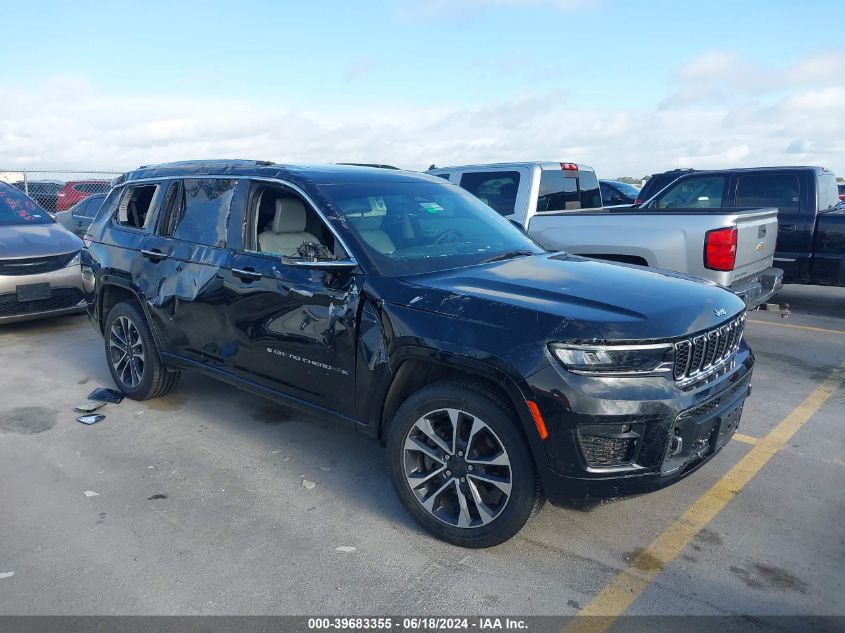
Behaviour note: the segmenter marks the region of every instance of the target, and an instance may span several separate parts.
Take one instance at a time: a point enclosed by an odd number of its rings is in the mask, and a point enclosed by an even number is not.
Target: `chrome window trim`
[[[204,174],[186,174],[149,178],[140,178],[126,181],[121,185],[129,185],[141,183],[193,179],[208,179],[247,180],[255,182],[263,182],[285,186],[293,190],[307,202],[327,227],[333,236],[340,244],[348,255],[349,259],[337,261],[357,264],[357,259],[354,254],[319,207],[314,202],[299,186],[283,179],[264,176],[257,176],[242,174],[238,175]]]

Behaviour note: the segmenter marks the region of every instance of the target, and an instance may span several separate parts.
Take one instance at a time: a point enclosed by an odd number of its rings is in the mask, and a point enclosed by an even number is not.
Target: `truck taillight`
[[[562,163],[564,162],[560,163],[561,169],[565,171],[578,171],[578,165],[574,163]]]
[[[737,249],[737,229],[735,226],[707,231],[705,237],[704,260],[705,267],[709,269],[723,271],[730,271],[734,269]]]

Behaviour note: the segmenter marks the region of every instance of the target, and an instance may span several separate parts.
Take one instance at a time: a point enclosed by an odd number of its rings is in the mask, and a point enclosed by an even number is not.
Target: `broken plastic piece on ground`
[[[312,481],[305,479],[303,479],[301,485],[308,490],[315,488],[316,484]]]
[[[89,413],[107,404],[106,402],[87,399],[79,402],[75,405],[75,410],[86,413]]]
[[[0,579],[8,578],[14,576],[15,572],[13,571],[11,572],[0,572]]]
[[[339,546],[334,549],[339,552],[350,553],[356,551],[357,548],[353,546]]]
[[[100,387],[90,393],[88,397],[91,400],[101,401],[116,404],[120,403],[125,395],[120,391],[115,389]]]
[[[83,492],[86,497],[90,497],[99,496],[99,493],[90,490],[87,490]]]
[[[94,424],[106,418],[106,416],[102,414],[93,414],[80,416],[77,419],[78,422],[88,425]]]

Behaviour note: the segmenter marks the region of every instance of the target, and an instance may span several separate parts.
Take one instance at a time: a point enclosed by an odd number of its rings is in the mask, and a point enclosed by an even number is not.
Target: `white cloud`
[[[798,69],[839,63],[836,57],[813,56],[785,68],[769,68],[770,75],[782,78],[776,91],[741,91],[708,80],[726,71],[725,58],[715,54],[678,72],[683,90],[714,90],[724,98],[697,99],[699,91],[682,98],[676,94],[670,106],[629,109],[610,99],[594,107],[575,107],[562,92],[528,93],[476,106],[383,105],[376,100],[361,106],[306,111],[278,105],[231,99],[205,99],[168,96],[105,94],[95,84],[62,77],[36,86],[7,86],[0,105],[0,169],[28,168],[130,169],[142,164],[198,158],[250,158],[289,162],[383,162],[420,170],[429,165],[540,159],[583,162],[594,166],[601,176],[641,175],[678,166],[717,167],[805,163],[825,165],[845,176],[845,74],[823,75],[815,83],[789,77]]]

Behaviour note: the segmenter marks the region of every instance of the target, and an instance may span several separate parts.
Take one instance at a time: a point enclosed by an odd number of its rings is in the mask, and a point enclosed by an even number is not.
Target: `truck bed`
[[[616,208],[585,211],[538,213],[532,216],[527,229],[545,248],[565,250],[574,254],[647,265],[653,267],[683,272],[714,281],[728,287],[739,287],[752,281],[772,266],[777,234],[777,208],[702,209],[698,208],[666,210]],[[730,271],[716,271],[704,267],[705,236],[709,230],[737,226],[737,251],[734,269]]]

